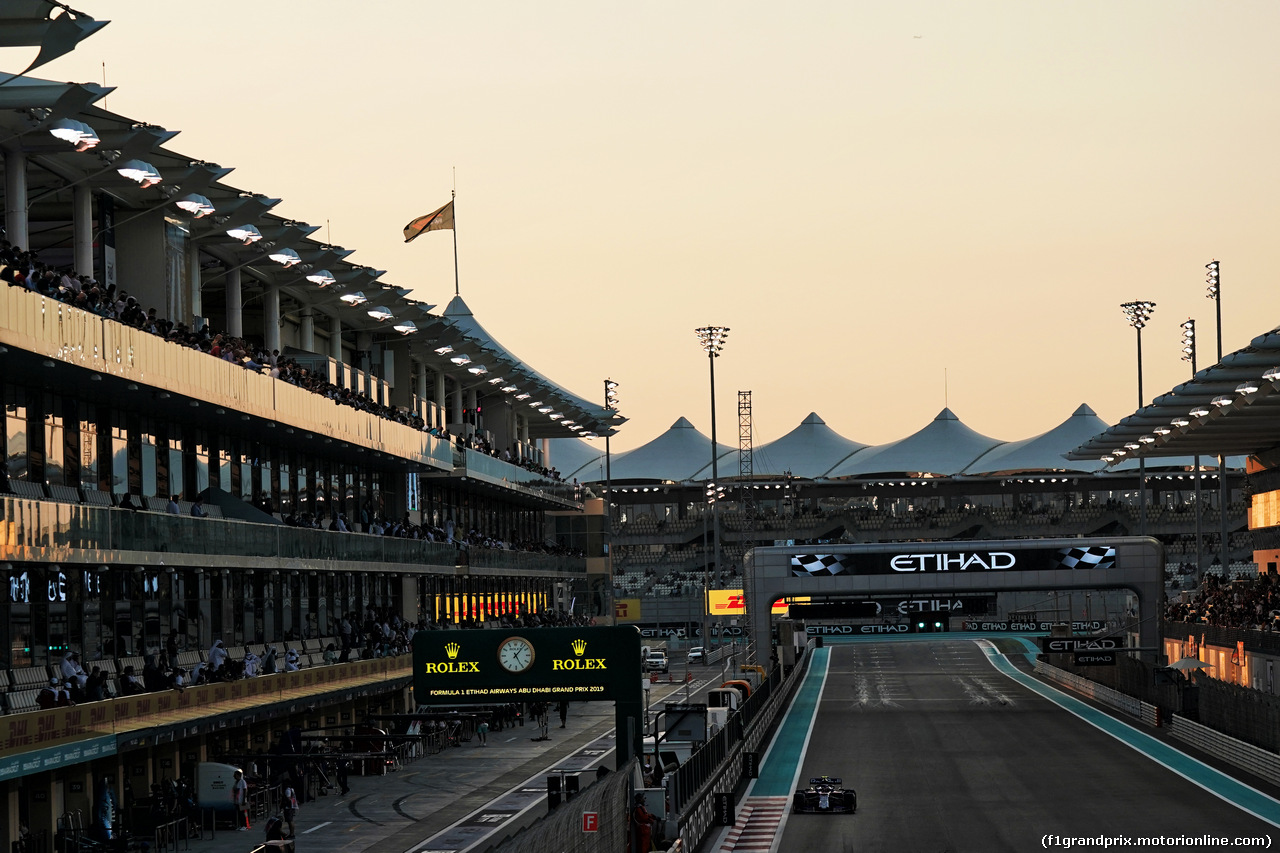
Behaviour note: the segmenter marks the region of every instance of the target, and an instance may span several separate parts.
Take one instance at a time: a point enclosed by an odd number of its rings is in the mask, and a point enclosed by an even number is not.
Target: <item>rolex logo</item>
[[[460,649],[460,645],[455,642],[451,642],[445,645],[445,650],[447,655],[450,660],[456,659]]]
[[[587,644],[585,640],[579,639],[575,639],[571,644],[573,650],[577,656],[581,657],[585,652],[586,646]]]

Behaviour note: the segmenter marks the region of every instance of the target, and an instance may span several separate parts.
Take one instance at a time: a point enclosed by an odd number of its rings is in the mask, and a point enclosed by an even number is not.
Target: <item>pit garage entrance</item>
[[[1137,631],[1142,649],[1162,648],[1159,607],[1163,590],[1164,551],[1157,540],[1147,537],[1116,537],[895,543],[857,545],[757,547],[746,555],[745,592],[752,637],[758,657],[772,648],[770,613],[772,603],[779,598],[805,596],[826,598],[907,595],[936,598],[969,594],[1048,590],[1128,590],[1138,599]]]

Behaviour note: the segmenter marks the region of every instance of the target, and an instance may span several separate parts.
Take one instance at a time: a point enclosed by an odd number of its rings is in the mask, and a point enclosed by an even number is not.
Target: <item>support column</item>
[[[445,374],[441,371],[435,371],[435,392],[432,400],[436,404],[433,408],[431,425],[442,429],[446,427],[443,416],[447,406]]]
[[[94,277],[93,258],[93,233],[92,192],[86,185],[80,184],[73,188],[72,218],[73,222],[73,269],[76,274]]]
[[[315,352],[314,324],[314,311],[310,308],[304,308],[301,313],[300,328],[300,347],[308,352]]]
[[[280,349],[280,290],[275,284],[265,284],[263,328],[264,348],[269,352]]]
[[[226,274],[226,304],[227,332],[234,337],[243,337],[243,323],[241,273],[240,269],[234,269]]]
[[[419,362],[417,366],[416,383],[415,391],[416,393],[415,410],[425,421],[428,417],[429,406],[426,405],[427,401],[427,383],[426,366]]]
[[[5,224],[6,234],[11,244],[25,251],[30,248],[29,243],[27,205],[26,155],[16,146],[4,149],[5,171]]]
[[[342,324],[340,318],[336,315],[332,315],[329,322],[329,356],[335,363],[337,377],[330,377],[334,384],[345,388],[347,384],[346,371],[343,361],[342,332]]]
[[[461,386],[458,384],[452,396],[452,400],[451,423],[461,425],[463,422],[462,411],[463,407],[462,403],[463,393]],[[461,432],[465,433],[465,429]]]
[[[190,321],[192,328],[198,328],[206,323],[203,311],[199,254],[199,249],[196,241],[189,236],[187,240],[187,250],[189,301],[191,314]]]
[[[372,346],[372,334],[367,332],[359,332],[356,341],[357,354],[355,366],[359,373],[356,390],[361,393],[371,396]]]

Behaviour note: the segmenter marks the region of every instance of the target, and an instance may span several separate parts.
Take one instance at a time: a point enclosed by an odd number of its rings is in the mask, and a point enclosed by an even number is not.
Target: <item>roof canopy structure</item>
[[[1244,454],[1273,455],[1280,446],[1280,364],[1280,328],[1254,338],[1249,346],[1225,356],[1221,362],[1198,372],[1191,381],[1177,386],[1112,427],[1075,447],[1068,456],[1074,459],[1099,459],[1111,465],[1141,457],[1240,455]]]
[[[127,232],[165,229],[165,221],[181,222],[191,250],[188,270],[199,277],[201,298],[207,307],[234,303],[263,313],[268,292],[278,297],[278,318],[304,316],[334,323],[347,338],[367,332],[379,344],[392,347],[405,338],[409,357],[427,371],[448,376],[458,391],[475,391],[480,399],[511,401],[530,440],[613,433],[626,417],[574,394],[524,363],[492,337],[458,296],[442,314],[433,314],[435,306],[410,298],[411,289],[381,281],[385,271],[350,261],[353,251],[315,238],[320,227],[271,213],[281,200],[224,183],[232,169],[170,148],[177,132],[93,106],[112,90],[90,83],[62,83],[20,75],[0,75],[0,139],[5,141],[5,159],[17,161],[25,178],[20,189],[0,181],[7,211],[23,212],[8,236],[22,249],[37,251],[40,260],[56,268],[93,273],[92,255],[78,254],[77,245],[91,246],[110,230],[119,242]],[[0,7],[0,46],[42,46],[41,62],[68,49],[104,24],[44,0],[20,0]],[[410,372],[386,379],[408,381]],[[333,356],[332,344],[317,355]],[[93,202],[82,208],[86,189]],[[152,304],[164,304],[159,292]]]
[[[1032,438],[1005,443],[993,449],[965,468],[964,474],[983,474],[1014,473],[1032,471],[1056,471],[1093,472],[1104,467],[1101,463],[1072,463],[1067,459],[1066,452],[1083,440],[1108,427],[1087,404],[1081,404],[1071,416],[1053,429]]]
[[[690,421],[681,416],[667,431],[644,445],[622,454],[611,460],[612,478],[614,482],[680,482],[693,479],[696,472],[709,465],[711,446],[709,437],[696,430]],[[732,454],[732,473],[737,474],[736,449],[720,444],[716,447],[719,461]],[[721,473],[724,477],[731,472],[722,467]]]
[[[912,435],[894,442],[864,449],[855,453],[828,473],[830,478],[886,474],[890,475],[917,474],[949,476],[959,473],[984,454],[1002,443],[998,440],[980,434],[963,424],[947,407],[930,424]]]
[[[756,475],[778,477],[788,473],[797,478],[815,479],[825,476],[837,463],[869,446],[846,438],[832,429],[815,413],[810,413],[795,429],[783,436],[755,449],[753,455],[753,468]]]

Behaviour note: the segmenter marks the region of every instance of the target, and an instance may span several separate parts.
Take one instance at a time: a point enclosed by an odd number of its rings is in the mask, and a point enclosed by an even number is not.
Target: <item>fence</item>
[[[812,641],[797,664],[786,676],[779,667],[774,669],[737,712],[730,716],[727,725],[667,779],[671,813],[679,814],[678,834],[688,850],[697,849],[714,825],[713,794],[734,793],[744,775],[743,753],[757,751],[771,734],[780,713],[806,675],[813,647]]]
[[[610,773],[585,787],[573,799],[558,806],[556,810],[537,822],[487,849],[484,853],[526,853],[530,851],[555,851],[559,853],[617,853],[628,849],[629,811],[633,777],[638,763],[634,761],[620,772]],[[583,773],[581,779],[590,778],[591,773]]]
[[[1075,674],[1050,665],[1038,659],[1035,665],[1036,673],[1062,684],[1072,690],[1130,715],[1153,727],[1160,726],[1161,714],[1158,707]]]

